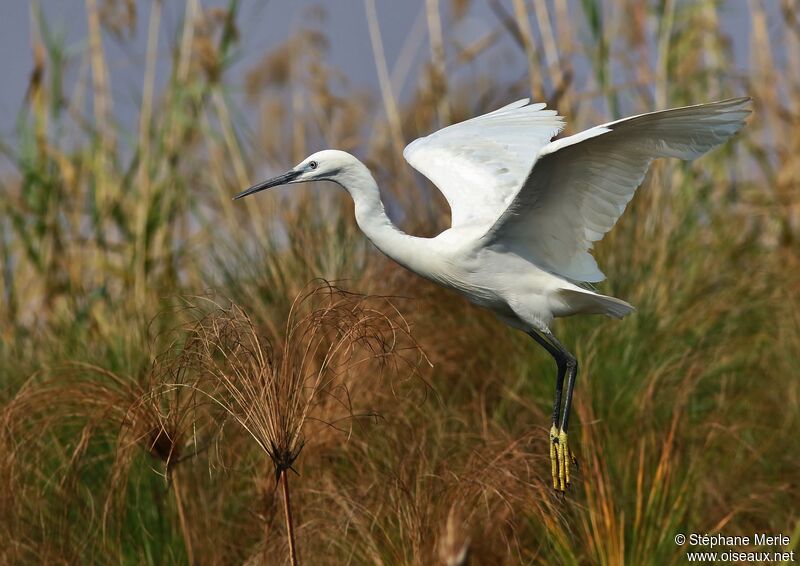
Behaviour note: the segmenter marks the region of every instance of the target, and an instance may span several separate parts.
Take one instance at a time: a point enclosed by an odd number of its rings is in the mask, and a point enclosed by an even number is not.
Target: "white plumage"
[[[652,160],[658,157],[696,158],[726,140],[741,128],[749,111],[749,98],[741,98],[720,102],[644,114],[604,124],[545,145],[538,153],[534,166],[515,198],[489,232],[486,243],[519,242],[529,250],[531,260],[559,275],[574,281],[597,282],[605,278],[589,252],[592,243],[599,240],[613,227],[643,179]]]
[[[443,194],[450,205],[452,226],[483,221],[488,225],[499,217],[518,191],[540,151],[564,126],[563,119],[553,110],[545,110],[545,103],[528,105],[528,99],[523,99],[487,114],[450,126],[412,142],[405,148],[403,155],[407,162],[433,182]]]
[[[578,362],[549,331],[552,318],[577,314],[605,314],[619,319],[634,309],[629,303],[582,288],[579,284],[605,279],[589,250],[614,226],[643,179],[652,160],[659,157],[696,158],[725,141],[742,128],[750,109],[750,98],[735,99],[650,113],[607,123],[555,141],[550,140],[563,129],[563,119],[543,104],[529,104],[527,99],[443,129],[411,143],[403,150],[405,159],[439,188],[451,207],[452,227],[433,238],[419,238],[401,232],[386,215],[377,184],[368,169],[352,155],[331,149],[315,153],[283,175],[251,187],[236,199],[277,185],[327,179],[344,187],[354,199],[356,220],[363,232],[382,252],[410,270],[464,295],[470,301],[493,311],[503,322],[528,333],[554,356],[559,368],[550,440],[554,487],[563,490],[569,482],[568,415]],[[568,377],[563,413],[560,409],[564,376]]]

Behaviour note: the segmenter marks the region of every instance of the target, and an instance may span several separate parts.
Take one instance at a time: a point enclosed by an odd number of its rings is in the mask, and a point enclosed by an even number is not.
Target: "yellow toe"
[[[570,465],[571,455],[568,444],[568,437],[566,431],[560,430],[558,437],[558,454],[559,482],[560,488],[563,492],[570,484]]]
[[[551,470],[553,485],[553,489],[558,489],[559,483],[559,477],[558,452],[557,448],[558,444],[558,431],[556,427],[552,425],[550,432],[550,448]]]

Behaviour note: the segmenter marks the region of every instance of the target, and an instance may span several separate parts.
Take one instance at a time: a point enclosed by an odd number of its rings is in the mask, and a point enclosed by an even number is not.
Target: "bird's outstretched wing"
[[[469,223],[485,223],[487,229],[508,206],[527,175],[538,153],[563,127],[563,119],[553,110],[545,110],[545,104],[528,104],[530,99],[523,99],[491,112],[445,128],[410,143],[404,150],[403,154],[408,163],[432,181],[443,194],[451,207],[453,227]]]
[[[550,143],[541,149],[533,167],[508,207],[482,238],[486,246],[502,246],[523,255],[549,271],[576,282],[596,282],[605,279],[589,251],[594,242],[599,240],[613,227],[643,179],[652,160],[657,157],[695,158],[725,141],[743,127],[745,118],[750,112],[750,98],[738,98],[645,114],[608,123]]]

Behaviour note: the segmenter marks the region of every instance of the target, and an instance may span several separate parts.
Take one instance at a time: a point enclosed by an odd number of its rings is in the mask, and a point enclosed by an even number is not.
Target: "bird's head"
[[[324,150],[312,154],[287,172],[252,186],[235,196],[234,200],[256,193],[269,188],[284,185],[311,181],[328,180],[341,184],[343,178],[353,169],[356,164],[360,165],[359,161],[347,152],[336,150]]]

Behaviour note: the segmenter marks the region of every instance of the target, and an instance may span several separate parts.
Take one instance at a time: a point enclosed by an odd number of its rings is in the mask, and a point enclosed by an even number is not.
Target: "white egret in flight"
[[[550,328],[553,318],[581,314],[603,314],[620,319],[634,310],[626,301],[597,293],[581,284],[599,282],[605,278],[589,251],[615,224],[644,177],[654,157],[697,158],[741,130],[750,111],[750,98],[735,99],[655,112],[617,120],[551,142],[565,124],[553,109],[523,99],[484,115],[445,128],[409,143],[403,154],[408,163],[431,180],[444,195],[451,208],[452,227],[432,238],[410,236],[395,226],[385,212],[378,186],[368,168],[353,156],[343,151],[326,150],[315,153],[287,172],[237,194],[236,199],[284,184],[329,180],[343,187],[354,199],[356,223],[378,249],[409,270],[465,296],[469,301],[492,311],[506,324],[527,333],[555,358],[557,374],[550,440],[553,486],[563,492],[570,483],[570,466],[574,459],[567,444],[570,408],[578,367],[577,360],[554,336]]]

